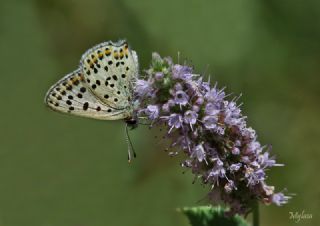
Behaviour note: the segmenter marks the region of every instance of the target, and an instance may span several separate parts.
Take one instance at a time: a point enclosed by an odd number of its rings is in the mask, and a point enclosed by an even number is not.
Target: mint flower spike
[[[139,107],[137,116],[148,118],[153,126],[164,126],[167,130],[167,138],[171,139],[172,143],[170,147],[181,151],[169,153],[177,153],[183,151],[186,155],[186,159],[181,163],[181,167],[190,168],[196,179],[210,187],[207,197],[212,204],[227,204],[230,208],[229,214],[233,215],[237,213],[245,215],[252,211],[252,203],[259,201],[265,204],[273,203],[279,206],[287,203],[290,197],[283,194],[274,192],[274,187],[266,185],[266,172],[269,168],[283,165],[276,163],[274,157],[270,157],[271,146],[260,146],[255,130],[247,126],[246,117],[242,115],[240,107],[236,102],[238,98],[228,100],[224,89],[219,89],[216,84],[212,87],[209,82],[205,82],[200,75],[194,74],[193,68],[187,65],[174,64],[170,58],[161,58],[159,54],[153,53],[151,66],[145,73],[144,78],[138,80],[136,84],[135,99]]]

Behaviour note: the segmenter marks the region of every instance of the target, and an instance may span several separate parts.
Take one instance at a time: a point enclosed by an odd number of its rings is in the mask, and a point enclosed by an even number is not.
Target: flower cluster
[[[252,203],[258,200],[266,204],[273,203],[277,205],[285,204],[290,197],[283,194],[274,192],[274,187],[266,185],[266,170],[271,167],[280,165],[269,155],[270,147],[261,145],[257,140],[256,131],[246,125],[246,117],[242,115],[236,98],[228,101],[224,89],[219,89],[215,84],[212,88],[209,82],[205,82],[201,76],[193,73],[193,69],[186,65],[174,64],[170,58],[162,58],[154,52],[151,66],[145,73],[145,77],[136,81],[136,99],[139,104],[138,115],[152,121],[152,126],[164,126],[167,130],[166,136],[172,141],[169,154],[175,155],[182,151],[187,155],[187,159],[181,163],[182,167],[190,168],[196,179],[200,179],[201,183],[210,185],[208,197],[212,203],[224,203],[230,206],[230,213],[246,214],[251,211]]]

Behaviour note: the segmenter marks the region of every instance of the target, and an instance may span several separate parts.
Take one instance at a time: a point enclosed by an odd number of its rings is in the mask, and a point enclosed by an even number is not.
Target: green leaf
[[[192,226],[248,226],[248,223],[241,217],[237,215],[232,217],[225,217],[223,213],[227,210],[221,207],[217,207],[201,206],[199,207],[190,207],[179,209],[179,211],[185,214],[188,218]]]

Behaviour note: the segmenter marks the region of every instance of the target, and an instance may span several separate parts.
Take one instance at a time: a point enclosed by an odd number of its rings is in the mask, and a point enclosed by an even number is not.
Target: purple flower
[[[191,141],[189,137],[187,136],[182,135],[178,137],[174,143],[173,142],[171,146],[174,147],[178,145],[180,145],[183,149],[187,149],[191,154],[191,147],[190,149],[191,143]]]
[[[182,116],[179,114],[174,113],[170,115],[168,119],[168,124],[171,128],[170,127],[169,134],[173,128],[180,128],[182,125]]]
[[[156,72],[155,75],[155,79],[159,81],[160,80],[164,77],[164,76],[163,72]]]
[[[283,166],[283,164],[277,164],[274,158],[274,157],[269,158],[269,152],[264,152],[264,153],[259,155],[258,157],[258,161],[261,166],[266,167],[279,166]]]
[[[224,113],[224,122],[229,125],[237,125],[241,127],[242,127],[244,122],[244,118],[241,116],[241,112],[240,108],[237,107],[235,102],[234,101],[228,102],[229,101],[224,101],[225,108]]]
[[[234,101],[229,102],[227,101],[224,102],[226,106],[225,113],[226,111],[226,117],[235,117],[233,118],[241,117],[241,112],[240,107],[239,109]]]
[[[173,66],[172,72],[172,76],[174,79],[178,79],[187,80],[192,78],[192,68],[188,66],[185,66],[176,64],[176,65]]]
[[[163,112],[168,113],[170,112],[170,107],[168,103],[166,103],[162,105],[162,108]]]
[[[224,135],[225,131],[225,128],[220,126],[216,126],[218,127],[214,128],[214,130],[217,134]]]
[[[238,171],[241,167],[242,165],[242,163],[238,163],[230,165],[229,169],[231,173]]]
[[[205,127],[205,128],[209,129],[213,129],[217,127],[217,125],[218,117],[216,116],[205,116],[202,120]]]
[[[240,153],[240,149],[237,147],[233,147],[232,150],[232,154],[237,155],[241,154]]]
[[[205,98],[208,100],[206,101],[213,102],[217,103],[222,101],[225,96],[225,92],[224,94],[223,90],[217,90],[215,87],[213,88],[205,94]]]
[[[251,141],[253,142],[248,143],[244,150],[245,155],[246,154],[250,154],[254,153],[257,154],[261,153],[262,149],[260,143],[256,141]]]
[[[265,192],[267,196],[269,196],[273,195],[274,191],[274,186],[269,186],[264,183],[266,182],[261,182],[263,191]]]
[[[203,162],[201,161],[205,160],[205,152],[202,144],[200,144],[196,146],[191,150],[193,151],[191,157],[193,157],[197,158],[199,162]]]
[[[147,95],[147,96],[151,96],[151,94],[153,90],[152,83],[149,81],[141,80],[137,80],[135,88],[136,90],[137,95],[141,97]]]
[[[154,120],[159,117],[159,107],[156,105],[149,105],[145,111],[146,115],[148,115],[149,119]]]
[[[186,105],[188,103],[189,97],[184,91],[180,90],[176,92],[175,95],[174,100],[176,104],[181,105]]]
[[[250,140],[255,139],[256,135],[255,129],[254,131],[251,127],[247,128],[243,128],[245,129],[241,130],[241,134],[244,138],[245,139],[249,140],[250,138]]]
[[[272,203],[279,205],[286,203],[290,197],[280,193],[274,193],[274,187],[266,184],[266,170],[271,167],[282,165],[277,164],[274,157],[270,157],[269,148],[260,145],[255,130],[247,126],[246,117],[242,115],[240,107],[236,102],[237,98],[228,100],[223,88],[219,89],[216,84],[212,88],[209,82],[204,82],[202,77],[193,73],[192,68],[185,65],[173,64],[172,59],[163,59],[157,54],[153,54],[151,66],[146,72],[147,80],[137,79],[135,90],[135,101],[140,104],[137,110],[139,114],[146,117],[152,122],[152,126],[163,126],[166,130],[166,138],[171,141],[167,154],[174,156],[180,153],[185,153],[186,157],[180,166],[189,168],[197,180],[210,187],[208,196],[211,201],[221,202],[230,206],[230,214],[247,214],[251,209],[251,203],[257,200],[267,204]]]
[[[282,206],[280,205],[286,204],[291,197],[287,196],[286,197],[283,193],[279,192],[281,193],[276,193],[272,195],[272,202],[276,204],[278,206]]]
[[[200,105],[202,105],[204,103],[204,99],[201,95],[200,97],[198,97],[195,103],[195,104]]]
[[[219,184],[219,179],[224,178],[225,178],[226,171],[224,167],[223,166],[223,162],[219,159],[217,159],[216,164],[214,166],[209,172],[207,179],[207,181],[211,181],[213,185],[218,184]]]
[[[250,186],[256,185],[257,184],[265,179],[265,172],[261,169],[259,169],[255,171],[253,168],[245,166],[246,170],[245,175],[246,180],[247,178],[247,184]]]
[[[210,91],[211,87],[210,89],[210,84],[207,82],[203,82],[203,78],[201,77],[197,80],[193,80],[192,83],[194,88],[193,89],[197,90],[197,93],[200,94],[204,94]],[[191,83],[190,81],[189,83]]]
[[[181,91],[183,88],[181,84],[182,83],[176,83],[174,87],[176,91]]]
[[[193,105],[192,107],[192,111],[197,112],[201,111],[200,110],[200,107],[197,105]]]
[[[204,92],[209,92],[210,90],[210,84],[207,82],[203,82],[201,81],[200,83],[200,78],[198,81],[200,90],[202,90]]]
[[[241,161],[244,163],[249,164],[251,163],[251,161],[249,157],[249,156],[242,155],[241,157]]]
[[[236,189],[234,182],[235,181],[230,180],[225,184],[224,188],[227,193],[231,193],[234,189]]]
[[[174,106],[175,106],[175,101],[171,99],[170,98],[167,102],[162,105],[162,109],[165,113],[169,113],[170,112],[170,108]]]
[[[207,105],[205,107],[205,113],[208,115],[217,115],[220,111],[217,107],[217,106],[212,103],[207,103]]]
[[[189,110],[185,112],[184,117],[184,122],[191,125],[196,123],[198,115],[196,112]]]
[[[190,147],[192,143],[192,142],[188,136],[182,136],[182,138],[180,144],[183,150],[184,149],[188,149],[189,152],[191,152],[191,148]]]
[[[220,167],[224,166],[223,165],[223,161],[222,163],[221,159],[217,158],[216,161],[216,165]]]

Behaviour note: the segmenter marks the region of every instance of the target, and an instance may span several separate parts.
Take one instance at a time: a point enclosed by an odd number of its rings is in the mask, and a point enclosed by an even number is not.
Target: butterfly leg
[[[128,124],[126,124],[125,127],[126,139],[128,146],[128,162],[130,163],[132,158],[131,155],[131,153],[133,153],[133,157],[136,158],[136,152],[134,150],[131,140],[129,136],[128,129]]]

